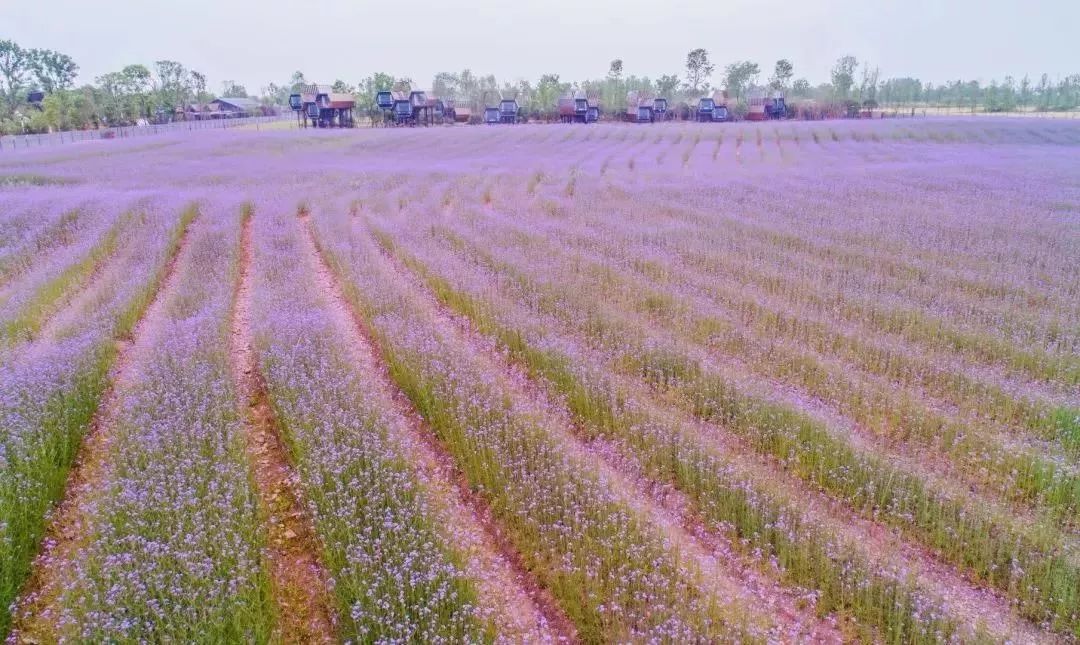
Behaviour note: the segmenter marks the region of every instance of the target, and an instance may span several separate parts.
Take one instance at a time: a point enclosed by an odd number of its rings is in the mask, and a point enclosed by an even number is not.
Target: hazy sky
[[[834,59],[846,52],[880,67],[882,77],[909,75],[936,82],[960,78],[996,78],[1080,73],[1080,0],[911,0],[904,2],[873,0],[534,0],[447,0],[428,7],[417,1],[271,0],[0,0],[0,38],[12,38],[24,46],[56,49],[72,55],[81,67],[81,82],[132,63],[170,58],[208,75],[210,90],[219,92],[223,79],[235,79],[254,92],[271,81],[283,83],[294,70],[302,70],[312,81],[331,82],[338,77],[352,84],[376,70],[409,77],[428,87],[435,72],[469,69],[478,74],[494,73],[500,80],[536,79],[545,72],[559,73],[564,81],[601,77],[614,57],[624,59],[626,74],[651,76],[681,72],[688,49],[706,47],[718,69],[732,60],[749,59],[761,63],[763,81],[777,57],[793,60],[796,76],[824,82]]]

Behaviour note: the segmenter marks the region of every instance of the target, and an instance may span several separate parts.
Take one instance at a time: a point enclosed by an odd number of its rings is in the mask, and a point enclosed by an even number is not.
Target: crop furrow
[[[30,563],[46,529],[46,515],[63,494],[83,436],[92,428],[104,394],[108,389],[110,371],[120,362],[116,342],[127,337],[159,288],[195,213],[187,209],[175,222],[157,212],[140,214],[123,234],[124,249],[108,279],[97,287],[94,299],[77,299],[70,306],[73,321],[62,336],[39,340],[0,366],[3,394],[0,409],[0,543],[0,631],[6,634],[11,627],[11,606],[30,573]],[[23,596],[35,595],[35,582],[30,582]]]
[[[708,398],[675,398],[674,404],[707,420],[714,420],[744,439],[758,452],[778,458],[788,469],[815,486],[820,486],[845,500],[859,512],[892,525],[933,548],[943,558],[975,573],[987,583],[1021,599],[1026,614],[1039,622],[1053,616],[1067,625],[1074,620],[1069,604],[1080,581],[1075,564],[1059,554],[1054,534],[1017,527],[1007,518],[982,511],[960,499],[953,499],[927,487],[921,478],[890,466],[876,456],[859,454],[841,444],[819,424],[788,409],[757,401],[725,383],[723,391],[707,392]],[[641,378],[639,352],[624,347],[609,358],[608,368]],[[565,373],[574,362],[555,345],[547,355],[542,351],[535,361]],[[494,317],[502,310],[468,296],[458,296],[463,313],[474,312]],[[594,397],[587,388],[575,387],[565,395],[589,408]],[[509,349],[525,341],[526,336],[511,329],[503,341]],[[395,241],[384,234],[379,240],[393,250]],[[535,310],[530,315],[546,319],[551,311]],[[453,288],[442,286],[453,307]],[[545,377],[554,380],[570,378],[558,372]],[[576,320],[596,323],[592,317],[585,316]],[[602,425],[607,413],[592,421]],[[614,334],[623,343],[627,336]],[[518,349],[528,355],[528,347]]]
[[[513,539],[518,550],[562,605],[585,642],[633,637],[698,638],[763,638],[769,618],[751,618],[740,609],[743,601],[705,593],[698,568],[674,556],[661,530],[650,526],[644,509],[624,493],[613,489],[614,481],[577,447],[548,415],[514,394],[502,375],[463,345],[462,340],[409,295],[406,287],[378,263],[378,252],[368,241],[321,232],[318,238],[326,261],[341,281],[343,292],[368,324],[394,378],[431,425],[475,489],[480,490]]]

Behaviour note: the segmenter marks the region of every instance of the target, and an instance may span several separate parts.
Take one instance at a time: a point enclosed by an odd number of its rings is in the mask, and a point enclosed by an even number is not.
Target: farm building
[[[207,106],[210,112],[217,114],[212,118],[225,118],[244,117],[262,114],[261,105],[257,100],[249,98],[233,97],[223,97],[210,102]]]

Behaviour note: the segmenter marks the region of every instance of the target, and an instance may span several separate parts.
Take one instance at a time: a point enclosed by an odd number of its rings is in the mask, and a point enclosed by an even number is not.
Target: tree
[[[625,93],[621,82],[623,71],[623,61],[620,59],[615,59],[610,63],[608,76],[606,86],[606,105],[612,110],[616,112],[621,110],[625,110]]]
[[[190,84],[196,96],[196,100],[199,102],[204,102],[209,98],[207,94],[207,80],[205,75],[193,70],[190,73]]]
[[[8,114],[13,113],[19,92],[24,89],[26,78],[32,70],[30,54],[16,43],[10,40],[0,40],[0,78],[3,82],[3,93],[6,100]]]
[[[781,59],[776,62],[773,74],[769,80],[769,84],[770,88],[778,90],[787,90],[789,82],[793,76],[793,64],[787,59]]]
[[[356,93],[356,88],[348,84],[344,80],[338,79],[331,85],[331,91],[335,93],[348,94],[352,95]]]
[[[710,62],[707,51],[702,48],[698,48],[691,51],[687,54],[686,65],[686,88],[695,94],[699,93],[707,82],[715,69],[715,65]]]
[[[450,72],[440,72],[435,75],[432,85],[432,91],[437,96],[452,100],[457,98],[459,87],[459,79],[457,74]]]
[[[1021,109],[1025,111],[1032,97],[1032,84],[1029,76],[1025,75],[1020,83],[1019,92],[1019,98]]]
[[[760,72],[759,64],[748,61],[742,61],[730,64],[725,69],[725,85],[729,95],[733,97],[737,100],[742,97],[747,87],[755,82],[757,76]]]
[[[677,75],[663,75],[658,78],[655,83],[658,95],[665,98],[674,99],[679,86],[680,81]]]
[[[876,102],[877,88],[879,74],[879,70],[876,66],[872,71],[868,64],[864,64],[862,72],[859,93],[860,100],[865,101]]]
[[[837,97],[843,99],[848,99],[855,80],[853,75],[858,65],[857,59],[851,55],[845,55],[838,59],[831,71],[831,79],[834,91]]]
[[[553,110],[557,101],[562,94],[569,89],[569,85],[560,82],[560,78],[558,74],[543,74],[537,84],[534,94],[532,105],[532,111],[541,113]]]
[[[791,90],[792,94],[797,97],[806,97],[810,96],[811,88],[809,81],[803,77],[793,82]]]
[[[183,105],[191,92],[187,69],[179,62],[168,60],[154,61],[157,86],[158,100],[157,108],[167,113],[172,113],[174,109]]]
[[[59,52],[43,49],[31,49],[28,53],[30,66],[41,89],[48,93],[71,88],[78,71],[78,66],[70,56]]]
[[[1039,98],[1038,103],[1038,111],[1045,111],[1049,109],[1050,105],[1050,85],[1049,76],[1045,73],[1041,75],[1039,84],[1036,90],[1036,93]]]
[[[302,93],[304,87],[308,85],[308,83],[303,72],[299,71],[295,71],[292,75],[289,82],[289,93],[296,94]]]
[[[623,69],[624,65],[622,59],[614,59],[610,64],[608,76],[612,79],[617,81],[620,80],[623,73]]]
[[[248,95],[245,87],[232,80],[227,80],[223,82],[222,89],[222,97],[239,98],[246,98]]]
[[[94,99],[94,87],[87,86],[79,90],[69,90],[61,89],[49,94],[43,101],[42,110],[46,127],[52,130],[68,130],[86,128],[94,122],[97,109]]]

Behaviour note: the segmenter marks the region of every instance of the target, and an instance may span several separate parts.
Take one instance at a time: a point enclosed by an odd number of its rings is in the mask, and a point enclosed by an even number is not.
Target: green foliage
[[[747,88],[754,83],[760,72],[760,68],[758,64],[750,61],[740,61],[728,65],[724,70],[725,86],[730,96],[736,100],[741,99],[744,95]]]
[[[715,69],[715,65],[710,62],[708,52],[703,48],[697,48],[690,51],[687,55],[685,67],[686,71],[686,87],[691,93],[696,94],[702,91],[706,90],[709,78]]]

